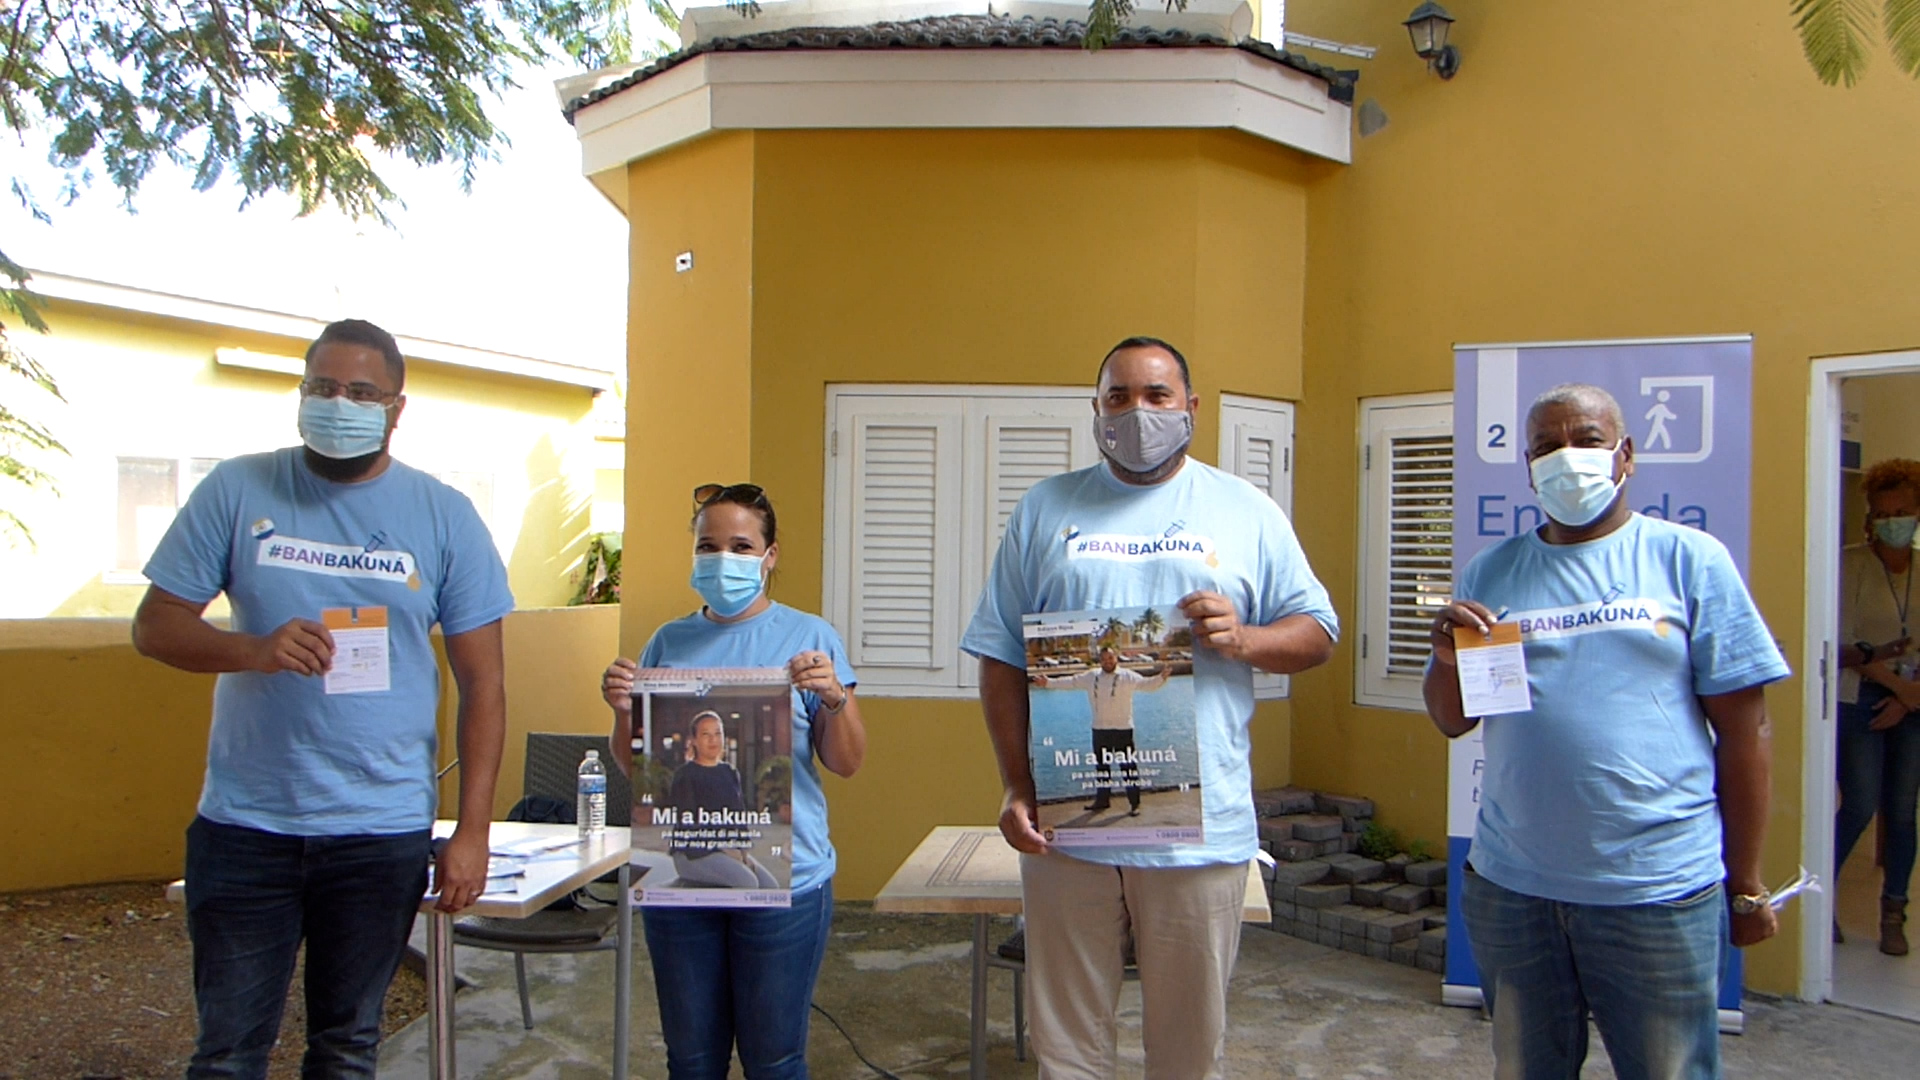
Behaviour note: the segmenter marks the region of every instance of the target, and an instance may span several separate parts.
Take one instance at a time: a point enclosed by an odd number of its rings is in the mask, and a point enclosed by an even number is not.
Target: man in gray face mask
[[[1115,1014],[1128,937],[1133,938],[1142,987],[1146,1077],[1218,1077],[1223,1059],[1227,984],[1237,950],[1247,865],[1258,849],[1248,748],[1253,670],[1292,674],[1330,658],[1338,621],[1279,506],[1244,480],[1186,457],[1198,405],[1184,357],[1164,340],[1129,337],[1102,362],[1091,421],[1102,463],[1042,480],[1016,506],[962,647],[981,661],[981,700],[1005,786],[1000,830],[1022,856],[1031,1022],[1042,1080],[1105,1080],[1116,1073]],[[1204,842],[1178,846],[1055,850],[1035,828],[1035,786],[1029,762],[1029,706],[1022,615],[1146,607],[1177,610],[1194,635],[1193,697],[1202,793]]]

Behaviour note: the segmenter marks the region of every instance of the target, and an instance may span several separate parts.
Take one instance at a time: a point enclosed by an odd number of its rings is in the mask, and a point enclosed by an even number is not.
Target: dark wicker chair
[[[524,1026],[531,1030],[533,1023],[525,964],[526,954],[610,951],[617,949],[618,906],[612,903],[574,910],[550,909],[521,920],[468,915],[455,921],[452,938],[456,945],[514,953],[516,979]],[[545,796],[565,801],[575,798],[578,767],[588,749],[597,749],[607,766],[608,793],[607,824],[611,827],[627,827],[632,812],[629,778],[611,761],[607,736],[551,733],[528,734],[522,796]]]

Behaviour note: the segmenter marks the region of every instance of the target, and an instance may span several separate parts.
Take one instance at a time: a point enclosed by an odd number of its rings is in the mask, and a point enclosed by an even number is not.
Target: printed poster
[[[636,902],[646,907],[789,907],[792,857],[792,694],[785,669],[642,669],[637,673],[632,700],[635,732],[631,861]]]
[[[1036,787],[1039,831],[1060,847],[1147,846],[1200,843],[1204,839],[1201,782],[1192,671],[1193,636],[1173,605],[1023,616],[1030,698],[1030,764]]]

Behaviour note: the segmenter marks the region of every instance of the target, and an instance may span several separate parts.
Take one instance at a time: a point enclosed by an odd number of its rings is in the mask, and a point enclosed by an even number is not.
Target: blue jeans
[[[374,836],[306,837],[283,835],[196,818],[187,831],[186,895],[199,1033],[188,1078],[264,1078],[302,939],[306,941],[305,993],[308,1031],[302,1079],[374,1077],[384,996],[402,957],[417,909],[427,887],[429,832]]]
[[[1841,802],[1835,821],[1835,875],[1876,813],[1881,816],[1885,833],[1885,862],[1882,897],[1905,902],[1916,856],[1916,803],[1920,801],[1920,714],[1910,713],[1894,727],[1878,732],[1867,729],[1881,702],[1890,696],[1875,684],[1862,684],[1860,704],[1839,703],[1837,730],[1837,768]]]
[[[810,1001],[825,950],[833,909],[831,881],[816,888],[793,894],[790,909],[647,908],[643,913],[644,933],[652,963],[671,1080],[718,1080],[727,1076],[735,1044],[747,1080],[805,1080]]]
[[[1588,1051],[1587,1015],[1592,1014],[1619,1080],[1717,1080],[1720,1074],[1717,998],[1730,917],[1720,883],[1673,902],[1618,906],[1581,905],[1534,898],[1504,888],[1467,869],[1461,906],[1492,1020],[1497,1080],[1577,1080]]]

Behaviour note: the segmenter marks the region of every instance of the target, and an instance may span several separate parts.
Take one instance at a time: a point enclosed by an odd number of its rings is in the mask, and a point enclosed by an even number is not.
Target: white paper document
[[[1532,705],[1524,652],[1516,623],[1494,624],[1490,636],[1467,628],[1456,628],[1456,668],[1461,692],[1464,716],[1483,717],[1529,711]]]
[[[390,690],[390,672],[387,609],[383,607],[325,608],[322,621],[331,634],[335,649],[331,667],[324,677],[325,694],[384,692]]]

